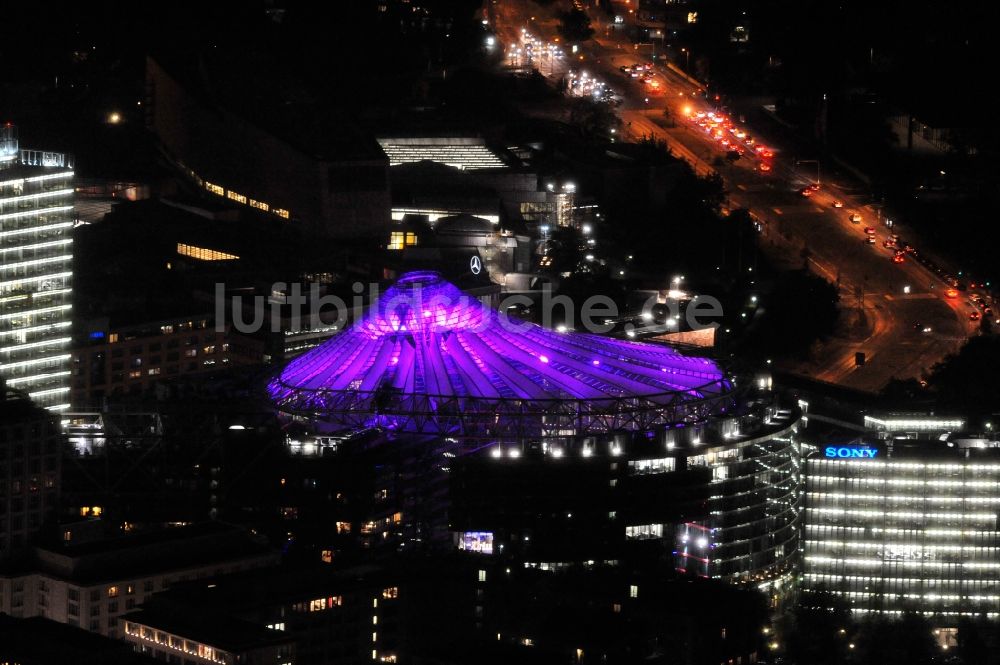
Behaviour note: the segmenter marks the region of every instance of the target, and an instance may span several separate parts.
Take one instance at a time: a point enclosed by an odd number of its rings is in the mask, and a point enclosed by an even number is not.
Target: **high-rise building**
[[[827,442],[817,446],[805,463],[805,511],[803,541],[803,591],[814,592],[810,602],[842,604],[858,616],[873,614],[895,616],[918,611],[934,623],[940,644],[953,647],[958,620],[963,617],[997,618],[1000,599],[1000,531],[997,520],[1000,444],[990,432],[969,432],[961,419],[934,417],[865,417],[867,433],[861,441]]]
[[[27,547],[30,538],[38,531],[46,517],[56,508],[59,484],[61,432],[56,417],[35,404],[23,393],[6,389],[0,377],[0,560]]]
[[[24,391],[38,404],[52,410],[67,409],[69,404],[71,302],[73,202],[73,170],[65,154],[19,149],[15,126],[9,125],[0,128],[0,374],[10,387]]]

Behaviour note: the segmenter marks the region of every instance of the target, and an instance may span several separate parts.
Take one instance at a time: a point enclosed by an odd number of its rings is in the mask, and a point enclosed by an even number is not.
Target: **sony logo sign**
[[[877,449],[842,446],[829,446],[825,448],[825,456],[828,458],[853,458],[870,459],[875,457],[877,453]]]

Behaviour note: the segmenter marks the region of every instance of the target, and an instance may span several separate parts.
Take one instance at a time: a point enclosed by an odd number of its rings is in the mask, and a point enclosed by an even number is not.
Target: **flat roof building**
[[[139,533],[125,533],[88,542],[75,543],[70,539],[75,531],[67,528],[63,534],[64,546],[35,548],[33,557],[0,574],[0,612],[16,617],[39,616],[112,637],[121,637],[118,617],[137,608],[149,595],[182,581],[207,578],[229,573],[276,565],[281,556],[241,529],[217,523],[203,523]]]
[[[438,136],[436,137],[383,137],[376,139],[389,158],[390,166],[427,160],[437,162],[463,170],[502,169],[508,166],[501,156],[487,146],[484,140],[478,137],[454,137]]]
[[[296,224],[313,235],[341,237],[387,236],[390,221],[389,160],[375,140],[329,109],[319,109],[300,100],[272,100],[270,94],[265,103],[245,98],[248,87],[256,72],[243,61],[189,63],[147,59],[148,124],[179,171],[202,192],[277,220]],[[242,83],[232,80],[240,75],[251,77]]]
[[[293,640],[280,631],[260,626],[231,617],[188,611],[172,611],[144,609],[127,615],[124,619],[123,638],[134,646],[135,650],[163,662],[180,662],[180,658],[188,662],[232,665],[295,665]]]
[[[125,638],[143,648],[172,654],[199,649],[214,655],[215,662],[268,663],[303,665],[343,665],[366,662],[423,662],[417,656],[437,652],[459,653],[459,645],[469,639],[468,634],[474,620],[474,583],[464,569],[473,565],[453,558],[436,563],[399,557],[387,565],[334,566],[322,564],[256,570],[213,580],[211,584],[191,582],[152,596],[140,611],[125,617]],[[458,658],[434,662],[468,662]],[[261,655],[273,656],[271,660],[260,660]]]
[[[5,663],[16,663],[20,665],[51,665],[55,663],[73,663],[77,665],[155,665],[156,660],[137,653],[127,643],[39,617],[22,619],[0,614],[0,650]]]

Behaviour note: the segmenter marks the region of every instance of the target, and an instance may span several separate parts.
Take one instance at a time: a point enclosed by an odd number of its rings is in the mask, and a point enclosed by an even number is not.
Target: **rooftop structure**
[[[132,646],[124,642],[41,617],[16,618],[3,614],[0,618],[0,635],[3,639],[3,653],[5,661],[29,665],[72,662],[78,665],[156,665],[156,659],[135,652]]]
[[[174,612],[152,609],[143,609],[128,615],[124,623],[124,638],[135,645],[136,651],[151,655],[165,652],[171,655],[163,660],[181,657],[174,652],[180,652],[187,656],[196,656],[200,659],[224,663],[236,662],[261,663],[278,661],[289,662],[294,651],[293,640],[281,632],[227,616],[210,616],[189,612]]]
[[[558,332],[501,315],[467,295],[432,271],[405,273],[361,319],[323,345],[290,362],[270,384],[269,394],[282,411],[345,427],[377,426],[392,430],[499,440],[519,440],[647,430],[661,426],[686,426],[728,412],[734,405],[733,384],[713,361],[684,356],[669,347],[616,340],[590,334]]]
[[[478,138],[436,137],[434,138],[381,138],[377,139],[382,148],[389,157],[390,166],[427,160],[445,164],[456,168],[469,170],[506,168],[504,161]]]
[[[284,220],[307,233],[340,237],[381,236],[390,223],[387,158],[373,139],[324,105],[282,94],[257,95],[268,76],[281,77],[264,61],[247,66],[245,50],[236,55],[221,49],[210,58],[150,58],[147,62],[148,122],[174,167],[202,192],[271,220]]]
[[[78,525],[63,525],[61,544],[35,548],[31,557],[12,562],[0,571],[0,613],[20,617],[44,616],[55,621],[112,637],[121,637],[118,618],[142,604],[149,596],[178,582],[205,578],[274,565],[280,560],[280,554],[270,549],[258,538],[239,529],[215,521],[178,527],[100,537],[97,530],[80,529]]]

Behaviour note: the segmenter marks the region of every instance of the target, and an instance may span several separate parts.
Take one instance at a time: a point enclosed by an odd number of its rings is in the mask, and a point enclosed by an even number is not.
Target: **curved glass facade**
[[[727,421],[721,438],[731,440],[724,445],[707,445],[701,453],[687,455],[687,466],[706,466],[712,474],[708,504],[709,517],[702,521],[682,524],[677,529],[676,558],[678,569],[734,583],[757,583],[767,590],[773,586],[778,590],[788,586],[796,569],[801,509],[801,451],[796,436],[799,419],[798,412],[767,407],[762,418],[744,417]]]
[[[714,419],[697,425],[608,440],[581,440],[576,446],[495,444],[459,460],[459,510],[453,524],[459,535],[491,533],[494,547],[529,566],[552,570],[595,561],[629,564],[656,559],[668,562],[682,573],[759,587],[775,604],[787,598],[798,572],[801,505],[801,461],[797,434],[801,413],[797,410],[782,410],[768,400],[745,402],[747,415]]]

